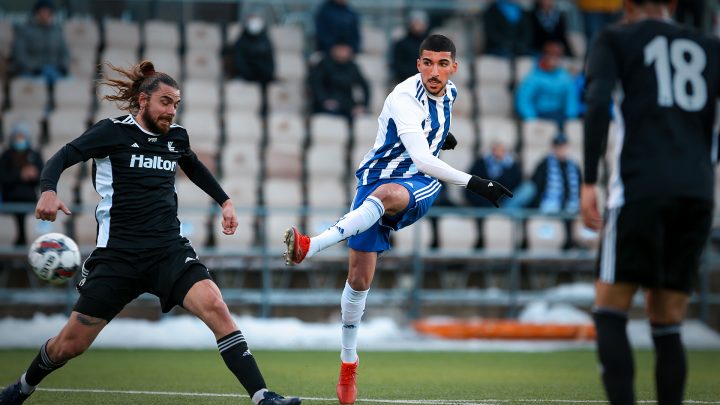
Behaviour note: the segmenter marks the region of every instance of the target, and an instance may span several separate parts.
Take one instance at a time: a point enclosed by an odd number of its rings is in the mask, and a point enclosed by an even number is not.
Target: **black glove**
[[[443,145],[440,150],[450,150],[454,149],[457,145],[457,141],[455,137],[454,137],[452,133],[448,132],[448,135],[447,135]]]
[[[485,179],[475,175],[473,175],[465,188],[489,200],[495,207],[499,207],[499,199],[504,196],[513,197],[513,193],[504,186],[498,182]]]

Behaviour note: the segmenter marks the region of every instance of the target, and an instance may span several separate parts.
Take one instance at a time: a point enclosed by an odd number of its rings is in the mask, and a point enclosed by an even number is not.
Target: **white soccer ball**
[[[62,284],[72,277],[79,269],[81,265],[81,257],[77,244],[69,237],[60,233],[48,233],[37,238],[31,245],[28,255],[29,263],[35,274],[42,280],[55,284]]]

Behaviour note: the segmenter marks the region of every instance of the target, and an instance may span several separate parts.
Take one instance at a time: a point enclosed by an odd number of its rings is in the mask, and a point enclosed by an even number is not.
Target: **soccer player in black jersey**
[[[627,313],[637,290],[642,287],[656,354],[655,381],[658,404],[681,404],[684,393],[687,365],[680,332],[690,293],[696,280],[702,252],[708,237],[712,219],[714,176],[712,149],[716,102],[720,93],[720,41],[675,24],[670,20],[675,0],[627,0],[625,6],[626,22],[600,32],[590,51],[587,69],[587,111],[585,117],[585,175],[581,195],[581,210],[584,223],[591,228],[603,231],[597,274],[593,314],[597,332],[597,348],[602,379],[611,404],[634,404],[634,363],[626,332]],[[617,94],[615,116],[617,135],[611,160],[605,218],[598,213],[596,187],[599,160],[604,154],[610,118],[609,104],[614,89]]]
[[[47,341],[20,379],[0,392],[0,404],[18,404],[23,402],[46,376],[86,350],[106,325],[130,302],[143,293],[150,293],[160,297],[163,313],[178,304],[202,320],[215,335],[220,353],[226,365],[247,391],[254,403],[261,405],[281,405],[300,404],[300,398],[284,398],[268,389],[242,334],[236,325],[218,289],[188,240],[180,234],[180,223],[177,217],[177,196],[174,189],[177,167],[182,168],[189,178],[221,206],[223,233],[233,235],[237,227],[237,217],[231,200],[191,149],[187,130],[172,122],[181,98],[178,83],[167,74],[156,72],[151,62],[144,61],[128,69],[111,67],[125,78],[107,79],[104,83],[116,88],[117,94],[106,97],[131,113],[123,117],[101,120],[78,138],[67,144],[48,161],[41,175],[41,195],[36,208],[36,218],[54,221],[59,210],[70,216],[70,211],[56,194],[56,186],[63,169],[82,161],[93,158],[93,185],[102,198],[96,209],[97,229],[97,247],[83,265],[82,278],[77,286],[80,296],[66,324],[59,334]]]

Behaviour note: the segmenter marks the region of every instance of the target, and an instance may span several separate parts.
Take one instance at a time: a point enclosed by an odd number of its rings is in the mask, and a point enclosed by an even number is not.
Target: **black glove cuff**
[[[476,175],[472,175],[472,176],[467,185],[466,188],[471,191],[475,193],[480,195],[484,195],[484,192],[487,187],[488,181]]]

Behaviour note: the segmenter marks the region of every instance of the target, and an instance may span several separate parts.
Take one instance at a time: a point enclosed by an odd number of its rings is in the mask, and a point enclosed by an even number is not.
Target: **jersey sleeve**
[[[395,122],[398,136],[408,133],[423,133],[422,123],[426,117],[426,113],[419,101],[410,94],[406,92],[401,92],[393,97],[389,102],[390,115]]]
[[[606,29],[600,33],[592,45],[589,55],[587,66],[586,90],[585,94],[587,108],[584,119],[584,181],[588,184],[596,184],[598,175],[598,163],[605,150],[610,120],[610,105],[612,93],[618,77],[618,66],[617,59],[610,42],[610,31]]]
[[[178,163],[189,179],[221,206],[229,197],[222,188],[215,178],[206,167],[198,158],[194,151],[188,147],[179,160]]]
[[[105,119],[95,124],[79,137],[65,145],[48,160],[42,171],[40,179],[40,187],[42,192],[47,191],[56,191],[58,182],[61,175],[64,170],[73,165],[91,158],[107,156],[110,152],[114,143],[112,133],[110,130],[113,124],[111,120]]]

